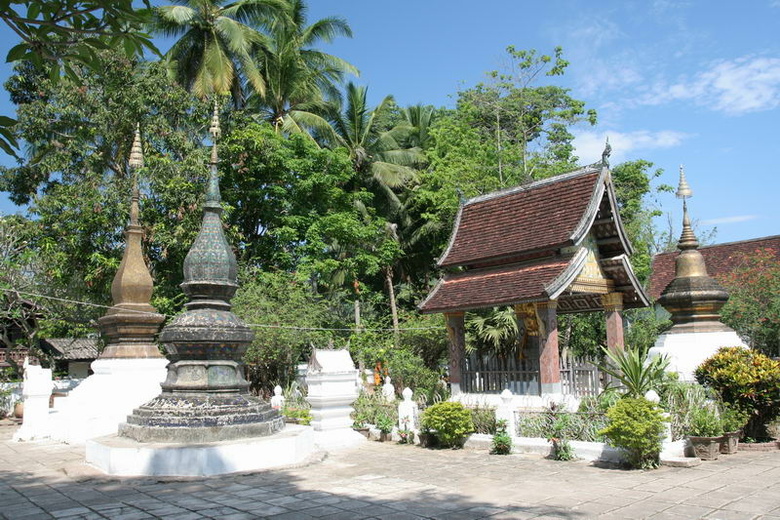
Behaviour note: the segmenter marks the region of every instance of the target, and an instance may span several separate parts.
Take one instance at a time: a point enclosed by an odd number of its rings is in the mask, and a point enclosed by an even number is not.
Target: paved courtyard
[[[193,479],[145,478],[107,478],[83,464],[83,447],[46,442],[16,443],[9,441],[15,427],[8,420],[0,422],[0,517],[10,519],[95,519],[130,520],[152,518],[184,520],[207,518],[232,520],[258,518],[289,519],[402,519],[435,518],[461,520],[482,518],[655,519],[780,519],[780,452],[742,452],[691,468],[662,468],[652,471],[630,471],[595,467],[583,462],[554,462],[534,456],[492,456],[480,451],[427,450],[417,447],[371,442],[356,448],[337,452],[306,466],[249,474]]]

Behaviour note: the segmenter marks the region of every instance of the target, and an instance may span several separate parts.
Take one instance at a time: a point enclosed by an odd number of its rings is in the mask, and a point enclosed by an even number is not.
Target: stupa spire
[[[223,232],[217,165],[217,142],[220,134],[219,107],[216,101],[210,127],[212,148],[201,229],[184,261],[184,281],[181,286],[189,301],[185,304],[186,310],[165,326],[159,337],[171,360],[161,394],[133,412],[120,430],[120,434],[142,442],[211,442],[273,434],[283,428],[283,420],[267,403],[249,393],[249,384],[244,377],[241,359],[255,336],[250,328],[230,310],[230,301],[238,287],[236,258]]]
[[[698,249],[699,243],[693,231],[686,201],[694,194],[686,179],[683,166],[680,166],[680,175],[676,197],[683,199],[683,229],[677,246],[680,252],[675,261],[675,277],[663,291],[658,302],[671,313],[674,324],[670,332],[706,332],[727,330],[728,328],[720,322],[720,309],[728,299],[728,293],[712,278],[708,275],[704,258]]]
[[[128,163],[129,169],[133,179],[133,186],[130,204],[130,220],[125,232],[126,245],[122,260],[112,283],[111,290],[113,305],[99,321],[101,330],[108,342],[100,358],[158,358],[162,357],[152,340],[164,318],[150,304],[153,288],[153,280],[144,260],[142,248],[143,228],[139,223],[139,195],[138,178],[139,170],[144,165],[139,123],[137,123]]]
[[[201,230],[184,261],[184,282],[181,287],[190,300],[186,305],[188,309],[207,308],[230,310],[230,301],[237,288],[237,264],[235,256],[223,233],[221,197],[219,188],[217,143],[220,133],[219,108],[216,101],[209,131],[212,137],[212,149]]]

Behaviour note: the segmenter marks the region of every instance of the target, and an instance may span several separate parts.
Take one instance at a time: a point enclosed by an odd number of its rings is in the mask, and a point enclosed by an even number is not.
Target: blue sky
[[[577,153],[583,164],[598,161],[607,135],[613,147],[612,163],[643,158],[666,170],[660,181],[676,186],[679,164],[683,164],[694,193],[688,207],[703,229],[717,227],[716,243],[780,234],[780,205],[777,201],[780,184],[777,148],[780,132],[780,0],[603,1],[599,2],[571,1],[523,2],[516,0],[490,0],[476,4],[459,0],[396,0],[387,3],[362,0],[310,0],[309,21],[331,15],[343,16],[351,25],[355,37],[336,41],[324,49],[352,62],[362,71],[357,82],[368,86],[373,103],[392,93],[401,106],[419,103],[453,106],[455,92],[484,80],[484,72],[502,67],[507,45],[549,53],[558,44],[571,64],[560,84],[571,89],[571,94],[599,112],[599,125],[575,129]],[[661,195],[657,203],[670,217],[678,234],[681,204],[671,195]],[[5,54],[15,41],[6,29],[0,30],[0,53]],[[5,94],[0,101],[0,113],[12,113]],[[0,211],[13,212],[14,208],[1,196]],[[8,66],[0,68],[3,81],[9,74]],[[666,227],[666,217],[658,225]]]

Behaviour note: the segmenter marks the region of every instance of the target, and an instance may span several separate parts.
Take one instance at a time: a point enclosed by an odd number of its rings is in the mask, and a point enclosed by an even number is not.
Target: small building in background
[[[75,379],[81,379],[85,378],[92,373],[90,366],[92,362],[98,357],[98,338],[52,338],[41,340],[41,350],[54,357],[54,363],[55,373],[59,373],[67,371],[68,377]]]

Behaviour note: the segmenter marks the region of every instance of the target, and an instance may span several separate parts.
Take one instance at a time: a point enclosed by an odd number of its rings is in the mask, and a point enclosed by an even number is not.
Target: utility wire
[[[351,328],[302,327],[298,326],[248,323],[247,326],[251,328],[277,329],[307,331],[335,331],[358,332],[395,332],[394,328],[369,328],[361,327],[357,329]],[[81,305],[104,309],[111,309],[111,306],[39,294],[7,288],[0,287],[0,290],[6,293],[10,293],[35,298],[41,298],[68,304]],[[438,327],[416,327],[400,328],[396,330],[400,331],[442,330],[446,327],[440,326]],[[161,313],[126,308],[122,308],[123,312],[135,313],[143,315],[158,315]],[[164,315],[169,319],[176,315]]]

